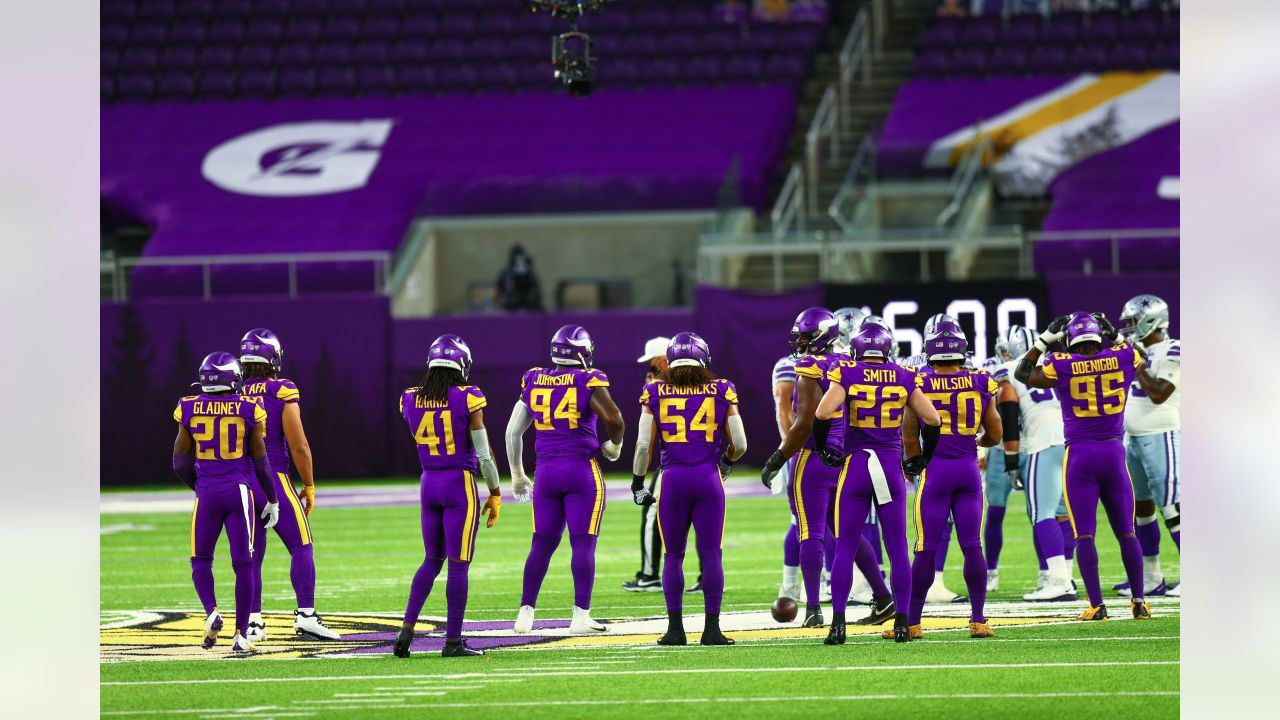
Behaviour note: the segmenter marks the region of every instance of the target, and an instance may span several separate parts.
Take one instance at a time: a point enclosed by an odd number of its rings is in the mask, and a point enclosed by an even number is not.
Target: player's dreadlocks
[[[678,387],[690,387],[712,382],[716,376],[706,367],[690,365],[673,368],[669,368],[658,376],[667,384]]]
[[[453,368],[436,366],[429,368],[421,380],[419,389],[415,396],[429,401],[444,402],[448,400],[448,391],[450,387],[459,386],[464,384],[461,371]]]
[[[247,362],[242,364],[243,380],[267,379],[271,379],[274,374],[273,368],[269,363],[261,362]]]

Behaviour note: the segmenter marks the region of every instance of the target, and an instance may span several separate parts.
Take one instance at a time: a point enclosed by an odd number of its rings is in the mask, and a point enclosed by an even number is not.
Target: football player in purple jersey
[[[279,338],[268,328],[255,328],[244,335],[240,342],[240,361],[245,377],[239,394],[261,406],[268,414],[264,429],[267,452],[272,465],[276,496],[285,501],[285,509],[274,529],[290,554],[290,577],[297,604],[292,625],[296,633],[324,640],[338,640],[340,636],[325,625],[314,609],[315,581],[316,576],[313,549],[313,535],[308,521],[315,503],[312,457],[301,419],[298,388],[292,380],[280,377],[284,353]],[[261,615],[262,603],[262,568],[268,544],[264,529],[260,521],[256,532],[261,538],[255,553],[255,591],[247,638],[256,644],[267,640],[266,626]],[[303,484],[302,497],[299,497],[289,473],[291,465],[295,466]],[[255,502],[261,502],[262,489],[254,487]]]
[[[1117,333],[1103,314],[1079,312],[1055,319],[1018,363],[1013,376],[1030,387],[1058,389],[1064,425],[1066,452],[1064,460],[1064,495],[1077,542],[1076,559],[1091,605],[1079,617],[1083,620],[1107,620],[1107,612],[1102,598],[1095,538],[1098,501],[1102,503],[1113,531],[1119,541],[1122,559],[1132,589],[1131,610],[1134,619],[1149,619],[1151,613],[1144,599],[1142,551],[1134,526],[1135,497],[1127,468],[1123,442],[1124,416],[1129,387],[1137,375],[1145,375],[1146,361],[1140,348],[1125,342],[1115,343]],[[1049,345],[1065,338],[1070,352],[1053,353],[1037,366]]]
[[[196,494],[191,523],[190,552],[193,583],[205,613],[203,648],[212,648],[223,625],[217,606],[212,568],[215,545],[225,527],[235,576],[236,617],[232,653],[255,653],[254,645],[246,637],[255,582],[253,567],[255,518],[262,517],[265,528],[272,528],[279,518],[279,508],[263,434],[266,412],[260,406],[235,394],[243,379],[239,363],[231,353],[217,352],[207,355],[199,369],[200,394],[183,397],[172,414],[179,427],[172,455],[172,469]],[[267,500],[259,516],[250,487],[255,475]]]
[[[983,613],[986,593],[987,567],[982,547],[983,481],[977,462],[977,447],[992,447],[1002,439],[1002,422],[996,408],[997,384],[988,372],[963,368],[968,344],[960,325],[946,320],[935,323],[932,334],[925,337],[924,352],[929,366],[917,373],[917,386],[922,389],[942,420],[941,435],[928,469],[921,472],[915,498],[916,544],[912,572],[908,630],[912,638],[922,637],[921,616],[929,585],[933,583],[938,545],[946,539],[944,532],[950,516],[954,518],[955,528],[964,558],[963,571],[971,607],[970,637],[981,638],[994,636]],[[903,422],[904,467],[914,466],[921,453],[918,421],[909,407]]]
[[[701,645],[731,645],[735,642],[721,633],[719,618],[724,587],[722,550],[725,522],[724,478],[729,467],[745,452],[746,442],[735,387],[730,381],[716,378],[709,369],[711,352],[703,339],[692,332],[680,332],[672,338],[666,352],[669,368],[656,380],[646,385],[640,400],[642,409],[633,464],[632,494],[638,506],[656,502],[644,485],[650,462],[650,448],[656,437],[661,438],[660,463],[663,474],[656,501],[657,514],[664,555],[663,586],[668,615],[668,628],[658,645],[687,645],[682,615],[684,581],[683,564],[689,530],[695,528],[702,571],[705,619]]]
[[[467,384],[472,363],[471,350],[459,336],[447,334],[435,339],[428,352],[428,369],[419,386],[406,389],[400,394],[399,409],[414,439],[422,469],[420,490],[421,522],[425,556],[412,581],[402,626],[392,652],[398,657],[409,657],[418,616],[447,558],[448,568],[446,593],[447,607],[443,657],[467,657],[483,655],[484,650],[470,648],[462,637],[462,627],[468,595],[468,570],[475,551],[475,539],[481,513],[487,514],[486,528],[492,528],[498,522],[501,506],[498,471],[491,454],[482,412],[488,401],[479,387]],[[490,493],[482,508],[477,499],[475,475],[478,469]]]
[[[941,418],[920,388],[915,372],[888,361],[894,343],[890,334],[878,325],[866,325],[851,341],[852,359],[842,359],[827,371],[829,385],[818,406],[813,426],[818,454],[825,464],[841,464],[834,518],[837,546],[832,581],[833,620],[825,644],[845,643],[845,611],[852,580],[852,565],[870,508],[876,506],[891,571],[890,578],[895,611],[893,637],[896,642],[910,642],[907,619],[911,590],[911,575],[906,537],[906,485],[904,469],[911,473],[922,472],[935,451],[940,434]],[[922,420],[923,452],[904,468],[900,430],[907,406]],[[831,422],[840,413],[846,418],[842,452],[833,452],[827,443]]]
[[[612,462],[620,457],[624,431],[624,418],[609,394],[609,380],[603,372],[592,368],[594,344],[585,328],[567,324],[555,332],[550,344],[551,368],[536,367],[526,372],[522,379],[520,400],[516,404],[506,430],[507,455],[512,474],[513,492],[518,502],[533,499],[533,532],[530,552],[525,565],[521,605],[513,630],[527,634],[532,628],[537,598],[553,554],[567,525],[570,537],[575,595],[570,634],[594,634],[607,629],[589,616],[595,569],[595,550],[605,505],[605,483],[596,457],[599,453]],[[531,424],[535,428],[536,482],[526,476],[523,465],[523,435]],[[604,422],[607,438],[602,444],[597,437],[597,416]]]

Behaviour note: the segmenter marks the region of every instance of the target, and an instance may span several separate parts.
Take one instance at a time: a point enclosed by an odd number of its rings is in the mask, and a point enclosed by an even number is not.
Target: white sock
[[[798,566],[789,566],[784,564],[783,569],[783,583],[785,586],[792,587],[797,586],[799,581],[800,567]]]
[[[297,612],[307,615],[314,614],[314,608],[310,607],[304,608],[300,607],[297,608]]]
[[[994,568],[988,570],[987,574],[988,578],[994,578],[998,576],[998,569]]]
[[[936,571],[935,573],[934,584],[940,587],[945,587],[944,582],[944,573],[941,571]]]
[[[1050,576],[1054,580],[1067,584],[1071,583],[1071,572],[1070,567],[1064,556],[1059,555],[1046,558],[1046,562]]]
[[[1153,587],[1159,583],[1163,577],[1158,554],[1157,556],[1143,556],[1144,581],[1148,587]]]
[[[261,613],[251,613],[248,622],[253,623],[263,624],[262,617]]]

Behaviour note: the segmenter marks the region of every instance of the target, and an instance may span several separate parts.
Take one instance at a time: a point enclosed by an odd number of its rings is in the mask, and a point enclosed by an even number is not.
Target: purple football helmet
[[[269,364],[276,373],[282,370],[283,354],[281,343],[275,333],[266,328],[255,328],[244,335],[240,342],[240,356],[239,360],[241,364],[256,362]]]
[[[891,358],[894,346],[893,338],[887,330],[877,324],[864,324],[860,331],[851,338],[850,347],[850,353],[856,361],[866,358],[876,358],[887,361]]]
[[[471,352],[468,345],[458,336],[454,334],[444,334],[435,339],[430,347],[428,355],[428,368],[435,367],[444,367],[459,370],[463,380],[467,380],[473,363]]]
[[[551,341],[551,359],[554,364],[561,365],[581,364],[584,369],[592,367],[594,352],[594,344],[588,332],[580,326],[574,325],[565,325],[556,331]]]
[[[935,324],[933,333],[927,336],[924,343],[924,353],[928,362],[964,360],[968,349],[967,340],[961,327],[954,322],[943,320]]]
[[[199,384],[202,392],[234,392],[239,389],[243,377],[240,364],[234,355],[226,352],[219,351],[207,355],[202,362],[199,371]]]
[[[1075,312],[1070,317],[1066,329],[1067,347],[1073,347],[1078,344],[1086,342],[1092,342],[1103,343],[1100,325],[1096,319],[1088,312]]]
[[[789,343],[793,356],[816,355],[828,352],[839,338],[840,322],[831,311],[820,307],[812,307],[803,311],[797,316],[792,328]]]
[[[669,367],[694,366],[709,367],[711,360],[709,348],[705,340],[695,333],[691,332],[680,332],[673,337],[669,343],[666,352],[666,357],[669,363]]]

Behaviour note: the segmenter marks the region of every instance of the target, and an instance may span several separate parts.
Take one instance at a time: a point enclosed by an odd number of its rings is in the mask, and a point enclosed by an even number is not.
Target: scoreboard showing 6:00
[[[1050,319],[1043,283],[1038,280],[989,282],[937,282],[921,284],[828,285],[825,294],[825,306],[832,310],[842,307],[857,307],[871,314],[881,315],[894,330],[903,357],[919,353],[923,345],[923,327],[929,316],[944,312],[956,317],[965,331],[975,363],[980,363],[993,354],[994,341],[1011,325],[1022,325],[1038,331]]]

